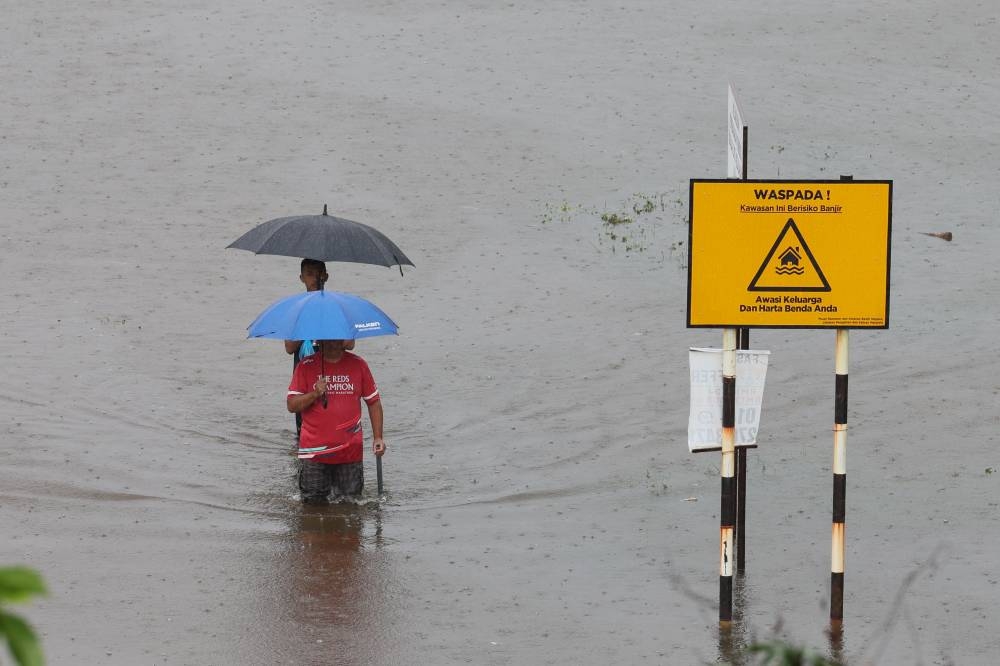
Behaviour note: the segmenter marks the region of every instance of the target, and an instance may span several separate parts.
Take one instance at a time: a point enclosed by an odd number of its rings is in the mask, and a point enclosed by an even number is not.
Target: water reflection
[[[732,666],[740,666],[762,662],[760,655],[756,656],[748,652],[748,647],[755,642],[765,643],[782,640],[782,624],[780,620],[769,632],[771,638],[756,637],[751,622],[751,600],[755,595],[755,590],[748,582],[745,575],[734,577],[733,588],[733,622],[718,625],[718,649],[717,662]],[[831,622],[826,632],[828,643],[827,662],[833,665],[844,664],[844,633],[843,622]]]
[[[840,664],[844,663],[843,645],[844,637],[843,621],[831,621],[827,634],[829,643],[829,660],[835,664]]]
[[[355,507],[345,510],[338,506],[319,512],[312,510],[298,515],[293,532],[299,546],[299,557],[294,559],[293,596],[296,620],[309,626],[324,628],[332,624],[352,624],[360,614],[365,594],[364,576],[360,553],[363,521]]]
[[[737,575],[733,581],[733,596],[732,621],[724,625],[719,625],[718,644],[718,661],[738,666],[748,662],[746,655],[746,648],[748,644],[746,617],[749,616],[747,605],[750,594],[746,580],[745,575]]]
[[[364,664],[376,662],[381,651],[379,621],[386,605],[387,569],[382,548],[382,518],[379,506],[336,504],[327,506],[305,506],[290,515],[287,548],[282,549],[278,565],[283,591],[279,596],[281,607],[276,612],[286,619],[282,636],[278,639],[282,664]]]

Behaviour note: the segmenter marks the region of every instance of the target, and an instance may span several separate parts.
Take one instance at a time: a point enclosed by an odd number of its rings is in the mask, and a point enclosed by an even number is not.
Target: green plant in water
[[[606,225],[615,226],[633,223],[633,219],[624,215],[620,216],[615,213],[605,213],[601,215],[601,220],[605,222]]]
[[[0,640],[5,641],[16,664],[20,666],[42,666],[44,662],[40,644],[34,631],[26,621],[17,615],[9,612],[4,608],[7,604],[27,601],[33,597],[46,594],[46,588],[40,575],[30,568],[21,566],[0,567]]]
[[[668,208],[681,207],[684,203],[681,198],[668,199],[668,193],[645,194],[641,193],[634,193],[620,205],[619,209],[602,212],[592,207],[571,204],[565,200],[560,203],[546,203],[539,219],[543,225],[555,222],[567,223],[579,219],[584,219],[592,215],[599,217],[602,223],[599,233],[599,241],[614,253],[621,249],[627,253],[647,251],[652,245],[656,229],[663,226],[664,214]],[[679,239],[669,245],[670,252],[676,253],[684,241]]]
[[[630,198],[623,202],[621,212],[605,212],[599,217],[604,223],[604,234],[612,243],[611,248],[614,253],[621,246],[627,252],[637,251],[641,252],[647,249],[648,243],[646,236],[646,228],[653,230],[657,222],[663,222],[659,217],[654,220],[642,220],[643,216],[666,210],[665,199],[667,195],[663,193],[651,195],[640,193],[634,193]],[[633,225],[627,233],[623,229],[623,225]]]
[[[645,213],[651,213],[656,210],[656,206],[653,200],[641,194],[637,194],[633,197],[639,200],[632,204],[633,211],[637,216]]]
[[[776,640],[763,642],[753,643],[746,648],[747,652],[760,656],[762,660],[758,662],[764,666],[840,666],[837,662],[831,661],[806,649]]]
[[[545,204],[545,210],[541,217],[542,225],[556,221],[567,223],[581,210],[581,206],[575,206],[564,200],[562,203],[554,205],[552,204]]]

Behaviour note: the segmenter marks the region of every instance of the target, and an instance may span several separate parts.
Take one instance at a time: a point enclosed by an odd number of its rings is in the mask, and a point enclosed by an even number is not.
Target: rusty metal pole
[[[734,562],[734,528],[736,508],[735,479],[734,475],[735,441],[736,332],[736,328],[728,328],[723,331],[722,383],[723,393],[722,415],[721,462],[720,470],[721,484],[720,538],[720,577],[719,618],[720,624],[728,626],[732,619],[732,598]]]
[[[848,403],[848,365],[849,333],[848,329],[836,329],[835,377],[835,409],[833,467],[833,496],[831,558],[831,597],[830,618],[832,624],[837,625],[843,620],[843,604],[845,565],[846,484],[847,407]]]

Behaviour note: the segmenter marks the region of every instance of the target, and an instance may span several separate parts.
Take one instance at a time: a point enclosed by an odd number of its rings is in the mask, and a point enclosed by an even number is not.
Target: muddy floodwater
[[[755,639],[783,638],[852,664],[990,664],[1000,652],[998,548],[1000,364],[996,352],[1000,273],[997,17],[987,2],[789,3],[540,2],[194,3],[55,1],[6,7],[0,75],[0,308],[0,564],[27,563],[44,574],[50,595],[18,609],[37,629],[51,664],[742,664],[741,649]],[[889,329],[851,332],[844,621],[843,636],[828,640],[835,336],[831,330],[754,330],[750,342],[771,354],[757,448],[748,455],[747,573],[737,581],[733,630],[718,631],[720,456],[687,452],[688,348],[721,346],[721,330],[686,328],[688,179],[726,176],[726,89],[733,83],[748,125],[751,178],[893,180]],[[279,341],[245,340],[245,327],[269,302],[300,290],[297,260],[224,249],[246,230],[273,217],[319,213],[326,203],[334,214],[375,225],[402,248],[416,268],[330,264],[330,288],[362,294],[392,315],[401,334],[358,342],[380,386],[386,416],[385,497],[376,498],[374,459],[366,457],[366,495],[359,504],[302,508],[295,489],[294,422],[283,406],[291,365]]]

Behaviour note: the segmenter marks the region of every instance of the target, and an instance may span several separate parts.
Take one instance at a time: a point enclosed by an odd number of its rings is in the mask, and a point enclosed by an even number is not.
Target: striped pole
[[[719,624],[728,624],[732,619],[732,606],[734,538],[734,528],[736,508],[736,501],[734,469],[735,435],[736,337],[736,329],[724,329],[723,333],[722,384],[723,390],[721,460],[720,568]]]
[[[835,409],[833,471],[833,500],[831,554],[831,599],[830,618],[832,623],[840,623],[843,618],[843,604],[845,561],[846,484],[847,407],[848,403],[848,329],[836,329],[835,374]]]

